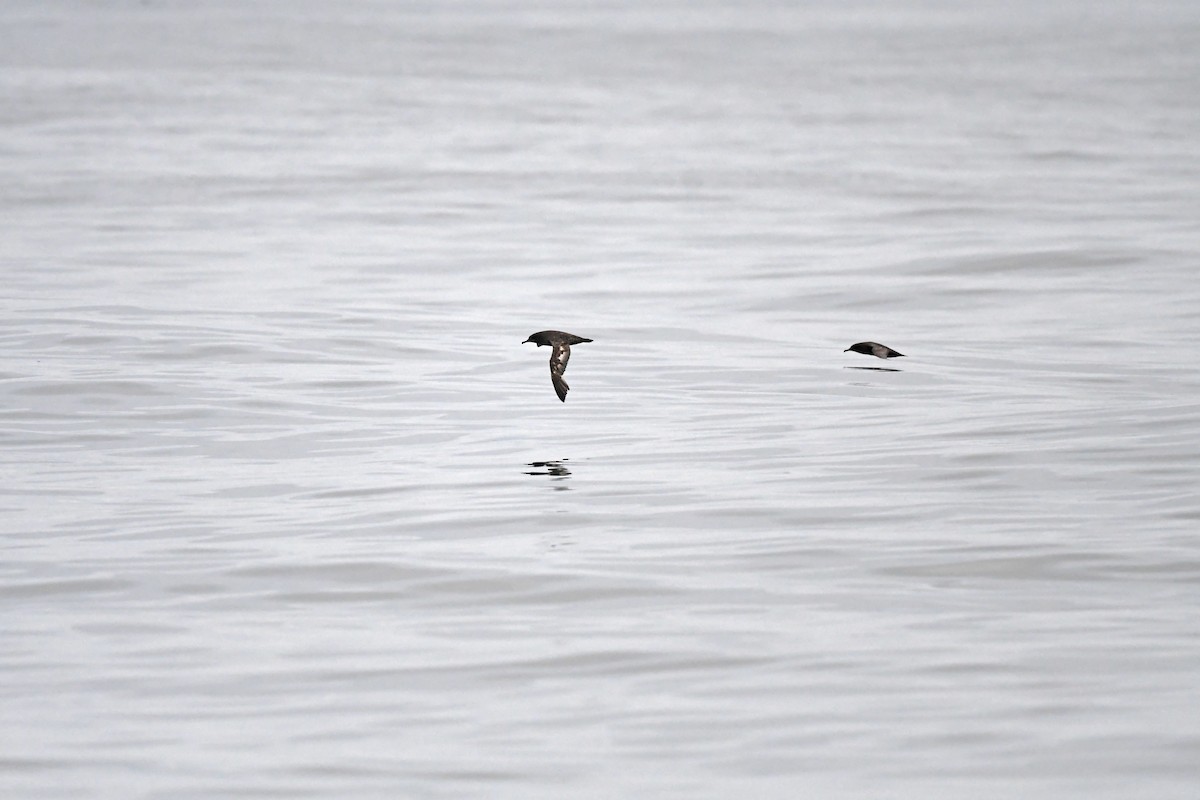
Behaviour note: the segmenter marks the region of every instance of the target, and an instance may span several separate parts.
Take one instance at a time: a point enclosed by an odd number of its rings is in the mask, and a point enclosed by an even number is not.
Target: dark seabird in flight
[[[532,342],[539,346],[548,345],[553,347],[549,362],[552,384],[560,401],[565,402],[569,386],[562,377],[570,357],[570,345],[590,342],[594,340],[559,331],[549,330],[535,333],[522,343]]]
[[[875,356],[882,359],[898,357],[905,355],[884,345],[874,342],[861,342],[852,345],[843,352],[855,352]]]

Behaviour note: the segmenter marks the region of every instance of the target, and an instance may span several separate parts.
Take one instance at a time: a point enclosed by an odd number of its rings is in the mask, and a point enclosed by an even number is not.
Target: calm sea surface
[[[1200,796],[1200,11],[1195,3],[724,2],[7,2],[0,12],[0,786],[4,798],[1196,798]],[[546,351],[520,341],[548,327],[595,339],[574,349],[565,405],[551,391]],[[842,350],[877,339],[908,355],[888,363]]]

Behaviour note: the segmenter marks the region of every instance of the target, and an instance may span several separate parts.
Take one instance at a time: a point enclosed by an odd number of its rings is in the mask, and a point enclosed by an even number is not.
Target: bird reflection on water
[[[534,471],[526,471],[525,474],[535,476],[550,476],[553,483],[552,489],[561,490],[566,490],[570,488],[565,482],[572,472],[563,464],[567,459],[531,462],[526,466],[533,467]]]

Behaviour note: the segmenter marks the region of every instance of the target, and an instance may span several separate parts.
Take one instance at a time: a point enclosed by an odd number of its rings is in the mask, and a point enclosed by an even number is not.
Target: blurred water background
[[[751,797],[1194,798],[1200,795],[1200,263],[1200,11],[1193,2],[652,2],[7,1],[0,9],[0,789],[7,798],[486,798]],[[546,327],[595,339],[574,349],[565,404],[550,389],[546,351],[520,341]],[[887,363],[842,350],[870,338],[908,355]]]

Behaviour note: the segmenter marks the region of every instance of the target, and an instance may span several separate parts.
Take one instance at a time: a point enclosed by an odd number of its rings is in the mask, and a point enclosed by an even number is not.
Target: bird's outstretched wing
[[[555,344],[549,361],[552,384],[560,401],[565,402],[569,386],[562,377],[570,357],[570,347],[566,344]]]

